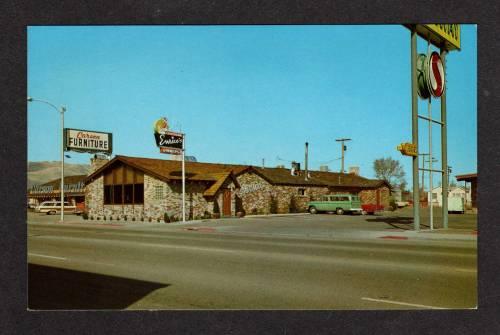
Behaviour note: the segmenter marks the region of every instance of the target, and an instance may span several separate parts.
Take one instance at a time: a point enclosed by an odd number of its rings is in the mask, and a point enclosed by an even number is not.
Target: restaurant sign
[[[109,133],[93,131],[64,128],[64,150],[67,151],[86,152],[91,153],[101,153],[112,154],[112,133]]]
[[[184,134],[176,132],[168,131],[168,120],[165,118],[161,118],[154,123],[154,135],[156,144],[160,149],[160,153],[163,153],[179,155],[182,154],[183,148]]]

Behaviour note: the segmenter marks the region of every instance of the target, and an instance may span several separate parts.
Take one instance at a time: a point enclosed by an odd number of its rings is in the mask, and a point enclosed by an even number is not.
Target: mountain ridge
[[[60,161],[28,161],[27,180],[27,187],[28,189],[35,185],[40,185],[56,179],[60,179],[60,168],[61,164]],[[90,171],[90,164],[77,164],[65,163],[64,167],[65,171],[65,176],[78,175],[88,174]]]

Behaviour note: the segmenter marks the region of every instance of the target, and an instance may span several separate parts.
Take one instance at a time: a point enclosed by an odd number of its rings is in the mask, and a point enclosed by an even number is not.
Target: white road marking
[[[66,260],[66,258],[53,256],[38,254],[32,253],[28,253],[28,255],[33,256],[35,256],[49,258],[62,260]]]
[[[477,270],[475,269],[470,269],[460,268],[456,268],[458,269],[454,269],[459,272],[473,273],[477,273]]]
[[[431,309],[447,309],[449,308],[442,307],[432,306],[417,304],[408,303],[390,300],[382,299],[376,299],[364,297],[360,298],[363,300],[370,301],[387,303],[401,305],[415,307]]]

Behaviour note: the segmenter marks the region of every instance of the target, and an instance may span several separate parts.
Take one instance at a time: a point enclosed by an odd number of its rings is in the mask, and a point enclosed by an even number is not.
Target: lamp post
[[[50,102],[30,97],[28,97],[27,100],[29,102],[37,101],[38,102],[44,103],[54,108],[58,112],[60,113],[61,127],[61,173],[60,192],[61,210],[60,223],[64,222],[64,113],[66,110],[66,108],[62,106],[59,108]]]

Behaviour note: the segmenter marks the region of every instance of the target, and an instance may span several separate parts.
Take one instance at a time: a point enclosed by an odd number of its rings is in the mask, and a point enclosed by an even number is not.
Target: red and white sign
[[[441,58],[437,52],[432,52],[429,58],[428,69],[428,87],[431,94],[435,97],[439,97],[443,94],[444,90],[445,82],[445,77],[443,64]]]

